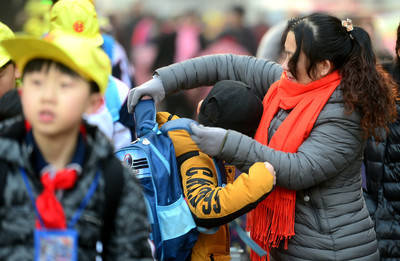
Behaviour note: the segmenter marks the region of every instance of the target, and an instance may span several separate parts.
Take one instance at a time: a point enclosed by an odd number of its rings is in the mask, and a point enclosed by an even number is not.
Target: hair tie
[[[348,32],[351,39],[355,39],[354,38],[351,33],[353,31],[353,27],[352,20],[348,18],[345,20],[340,21],[342,22],[342,25],[346,30]]]

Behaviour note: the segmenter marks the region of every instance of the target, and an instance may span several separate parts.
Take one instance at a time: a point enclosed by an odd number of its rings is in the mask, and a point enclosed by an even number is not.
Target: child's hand
[[[269,191],[275,186],[276,182],[276,177],[274,167],[268,162],[255,162],[250,168],[248,174],[249,175],[249,179],[253,182],[255,182],[254,186],[260,186],[261,184],[261,188],[267,192]]]
[[[276,173],[273,166],[268,162],[264,162],[264,164],[268,170],[269,170],[273,177],[273,184],[275,187],[276,183]]]

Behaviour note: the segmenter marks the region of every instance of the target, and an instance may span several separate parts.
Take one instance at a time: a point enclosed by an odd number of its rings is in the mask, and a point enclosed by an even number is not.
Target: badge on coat
[[[71,229],[61,230],[57,230],[35,229],[35,261],[77,261],[78,241],[78,236],[76,231]]]

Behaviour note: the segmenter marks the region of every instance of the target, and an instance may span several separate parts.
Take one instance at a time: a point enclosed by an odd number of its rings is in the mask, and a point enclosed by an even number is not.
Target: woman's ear
[[[333,65],[331,61],[327,60],[323,60],[317,64],[317,75],[318,79],[321,78],[325,77],[327,75],[332,72],[333,68]]]
[[[86,110],[86,114],[93,114],[97,112],[103,105],[104,104],[104,100],[103,96],[99,93],[92,93],[89,98],[89,102],[88,106]]]

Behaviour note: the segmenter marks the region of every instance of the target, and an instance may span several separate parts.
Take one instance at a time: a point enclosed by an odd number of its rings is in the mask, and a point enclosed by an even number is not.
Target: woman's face
[[[287,73],[288,79],[294,82],[301,84],[307,84],[313,81],[309,76],[307,72],[308,60],[303,51],[301,51],[299,57],[298,62],[296,66],[296,79],[293,75],[289,70],[288,64],[291,58],[296,51],[297,45],[296,46],[295,34],[290,30],[287,35],[284,47],[283,58],[284,59],[282,64],[283,70]]]

